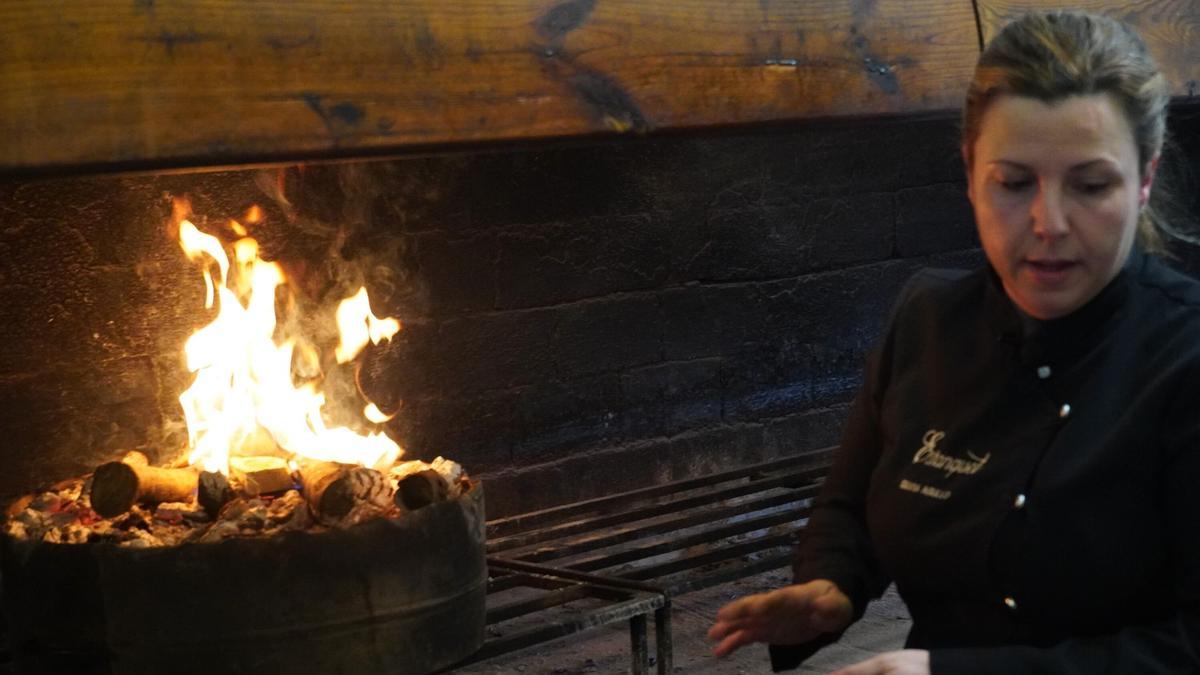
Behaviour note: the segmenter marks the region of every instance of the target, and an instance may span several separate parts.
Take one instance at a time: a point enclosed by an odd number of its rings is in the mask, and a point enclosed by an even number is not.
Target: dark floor
[[[718,608],[733,598],[772,589],[787,583],[789,571],[777,570],[674,598],[672,605],[674,672],[705,675],[770,673],[765,646],[747,647],[723,660],[711,656],[711,645],[705,634]],[[454,671],[463,674],[492,675],[504,673],[518,673],[554,675],[624,673],[630,672],[630,649],[627,625],[622,623],[604,627]],[[842,641],[821,651],[794,673],[827,673],[881,652],[900,648],[909,627],[908,611],[890,588],[883,598],[871,605],[862,620],[848,630]]]

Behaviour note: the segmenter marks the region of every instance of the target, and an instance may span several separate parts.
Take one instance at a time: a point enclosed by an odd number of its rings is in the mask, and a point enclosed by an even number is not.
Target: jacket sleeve
[[[1069,639],[1048,648],[1012,647],[937,649],[931,651],[931,675],[1035,673],[1050,673],[1066,675],[1104,673],[1200,673],[1200,508],[1200,423],[1193,408],[1200,395],[1196,388],[1200,372],[1187,375],[1189,395],[1176,396],[1176,405],[1165,414],[1163,445],[1166,455],[1161,471],[1162,514],[1166,524],[1174,613],[1154,623],[1132,624],[1106,636]],[[1105,588],[1096,588],[1095,593],[1104,594]]]
[[[855,622],[861,618],[869,601],[879,597],[890,582],[881,569],[868,535],[865,514],[865,503],[871,476],[878,462],[883,445],[880,423],[881,403],[891,369],[893,345],[903,310],[915,284],[911,281],[902,292],[894,308],[885,334],[869,356],[863,381],[850,410],[840,444],[802,536],[794,564],[794,581],[801,584],[818,578],[833,581],[852,601]],[[841,633],[825,635],[802,645],[773,645],[769,647],[772,666],[775,671],[795,668],[821,648],[837,641]]]

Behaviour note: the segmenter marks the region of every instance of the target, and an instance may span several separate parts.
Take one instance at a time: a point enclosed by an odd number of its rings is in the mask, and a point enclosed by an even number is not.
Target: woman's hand
[[[713,651],[716,656],[725,656],[746,644],[761,642],[776,644],[799,644],[813,639],[821,634],[840,631],[850,624],[853,611],[850,600],[832,581],[821,579],[802,584],[789,586],[766,593],[748,596],[732,602],[719,609],[715,622],[708,632],[709,639],[720,641]]]
[[[884,653],[867,660],[837,671],[831,675],[930,675],[929,664],[929,652],[925,650],[903,650]]]

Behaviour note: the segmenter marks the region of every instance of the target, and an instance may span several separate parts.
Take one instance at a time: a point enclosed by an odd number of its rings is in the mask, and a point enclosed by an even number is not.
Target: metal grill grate
[[[794,543],[808,516],[812,500],[828,468],[833,449],[824,449],[701,478],[681,481],[490,521],[487,526],[489,559],[488,626],[490,636],[484,647],[459,667],[617,621],[630,620],[633,673],[647,673],[648,657],[646,620],[655,613],[657,672],[671,673],[670,597],[790,565]],[[573,606],[586,598],[594,604],[582,609]]]

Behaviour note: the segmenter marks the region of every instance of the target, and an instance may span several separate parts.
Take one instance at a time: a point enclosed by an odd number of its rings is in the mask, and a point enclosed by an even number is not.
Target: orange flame
[[[233,265],[218,238],[202,232],[185,218],[186,208],[176,207],[181,246],[191,261],[213,259],[220,272],[218,284],[207,267],[202,270],[206,286],[206,309],[218,302],[217,317],[194,333],[185,343],[186,366],[196,377],[180,399],[188,426],[190,463],[209,471],[227,472],[229,455],[264,429],[281,449],[306,458],[386,468],[402,455],[403,450],[382,432],[363,435],[342,427],[328,428],[321,413],[326,397],[311,384],[295,387],[291,371],[295,338],[288,338],[276,343],[275,290],[286,281],[279,265],[260,259],[256,240],[245,236],[233,243]],[[376,343],[395,334],[401,326],[394,318],[377,319],[371,312],[365,287],[341,303],[337,311],[339,327],[343,332],[336,356],[339,364],[353,359],[369,340]],[[246,218],[253,223],[262,216],[256,208]],[[373,422],[385,416],[372,414]],[[359,345],[351,350],[343,345]]]
[[[396,319],[390,318],[379,319],[375,317],[370,308],[368,295],[365,287],[361,287],[355,295],[340,302],[336,314],[336,318],[341,341],[335,351],[337,363],[345,363],[353,360],[369,342],[376,344],[383,340],[388,340],[400,330],[400,323]]]

